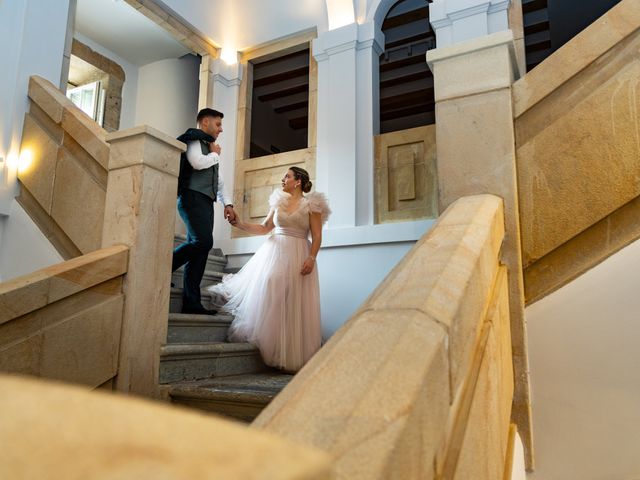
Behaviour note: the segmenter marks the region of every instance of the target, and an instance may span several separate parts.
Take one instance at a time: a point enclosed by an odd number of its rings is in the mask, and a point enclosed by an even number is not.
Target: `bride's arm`
[[[322,238],[322,223],[321,214],[319,213],[310,213],[310,227],[312,239],[311,245],[310,254],[303,264],[301,271],[303,275],[311,273],[315,265],[317,255],[321,246]]]
[[[274,209],[271,209],[267,217],[262,224],[258,224],[244,223],[238,220],[234,225],[235,227],[253,234],[264,235],[270,232],[275,226],[273,221]]]

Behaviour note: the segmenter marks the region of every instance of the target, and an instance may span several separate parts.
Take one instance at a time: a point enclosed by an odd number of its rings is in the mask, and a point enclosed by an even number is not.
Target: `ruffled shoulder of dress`
[[[291,195],[279,189],[275,189],[272,193],[269,198],[269,204],[271,208],[277,208],[282,206],[286,206]]]
[[[309,206],[309,210],[314,213],[321,213],[322,223],[325,223],[332,212],[329,206],[328,201],[326,197],[323,193],[317,192],[312,192],[305,196]]]

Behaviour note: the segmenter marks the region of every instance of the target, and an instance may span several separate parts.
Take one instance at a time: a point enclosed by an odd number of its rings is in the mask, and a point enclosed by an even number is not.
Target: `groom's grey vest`
[[[218,185],[218,181],[219,163],[211,167],[201,170],[192,169],[191,171],[187,188],[198,192],[208,196],[214,201],[216,200]],[[209,143],[201,140],[199,142],[204,156],[210,153]]]

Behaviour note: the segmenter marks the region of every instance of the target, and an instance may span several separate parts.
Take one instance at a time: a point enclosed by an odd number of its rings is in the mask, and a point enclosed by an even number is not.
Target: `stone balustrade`
[[[254,422],[255,427],[280,435],[298,444],[316,447],[331,454],[337,478],[353,479],[396,478],[503,479],[514,386],[506,268],[499,265],[499,255],[504,236],[504,213],[502,200],[492,195],[478,195],[457,200],[443,214],[435,227],[422,238],[348,322],[342,327]]]
[[[123,278],[127,271],[129,248],[120,245],[96,251],[0,284],[0,371],[34,375],[97,387],[111,381],[117,371],[124,298],[122,290]]]
[[[637,174],[640,164],[639,127],[638,122],[640,95],[638,88],[640,65],[637,52],[640,47],[640,4],[634,0],[623,0],[521,79],[513,84],[513,98],[517,155],[518,189],[526,302],[531,303],[562,286],[636,239],[640,237],[640,226],[636,220],[640,214],[640,185]]]
[[[0,425],[0,478],[14,479],[43,478],[85,479],[89,478],[152,479],[222,479],[321,480],[331,478],[329,461],[326,454],[235,423],[208,415],[135,398],[84,391],[80,388],[14,376],[0,375],[0,409],[4,417]]]
[[[128,247],[126,279],[119,288],[120,310],[113,320],[118,326],[117,343],[115,347],[116,363],[110,378],[115,375],[115,388],[149,396],[158,396],[159,350],[167,335],[171,255],[173,243],[179,155],[185,148],[183,144],[148,126],[143,126],[108,134],[75,106],[51,83],[39,77],[31,77],[29,86],[30,110],[26,116],[21,153],[29,156],[32,162],[18,173],[21,186],[20,203],[65,258],[84,256],[103,248],[119,245]],[[56,349],[74,343],[83,344],[85,331],[80,328],[79,333],[60,343]],[[76,314],[70,304],[66,315],[70,318]],[[101,315],[115,313],[97,308]],[[68,378],[75,378],[71,371]]]

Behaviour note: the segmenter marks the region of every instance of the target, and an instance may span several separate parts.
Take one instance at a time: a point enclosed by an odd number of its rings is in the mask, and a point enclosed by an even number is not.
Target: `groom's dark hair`
[[[215,117],[224,118],[224,114],[223,113],[213,109],[209,108],[204,108],[198,112],[197,119],[198,124],[203,119],[207,117]]]

